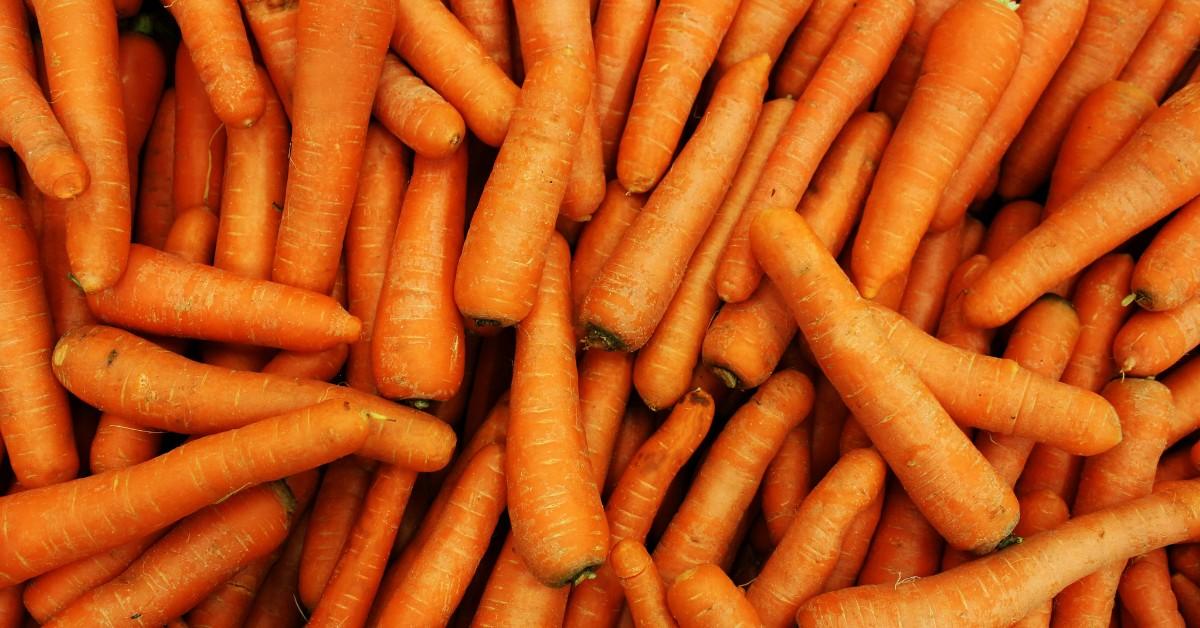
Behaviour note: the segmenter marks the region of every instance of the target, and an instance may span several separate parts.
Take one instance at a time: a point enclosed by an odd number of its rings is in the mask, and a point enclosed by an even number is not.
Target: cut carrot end
[[[86,189],[87,185],[86,179],[82,174],[75,172],[70,172],[57,178],[53,185],[53,195],[58,199],[71,199],[76,197]]]
[[[712,371],[722,382],[727,388],[736,389],[740,388],[741,380],[731,371],[723,367],[717,366],[710,367]]]
[[[617,335],[591,323],[585,325],[585,332],[583,340],[586,346],[593,348],[601,348],[608,351],[629,351],[627,346]]]

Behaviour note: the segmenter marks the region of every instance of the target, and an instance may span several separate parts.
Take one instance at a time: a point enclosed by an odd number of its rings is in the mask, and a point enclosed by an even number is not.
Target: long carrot
[[[317,382],[213,367],[191,361],[117,329],[96,326],[77,329],[61,338],[51,359],[55,373],[69,390],[94,407],[121,414],[145,427],[180,433],[211,433],[243,426],[261,419],[331,399],[346,399],[386,418],[369,423],[370,438],[360,454],[420,471],[434,471],[446,465],[455,445],[453,430],[430,416],[348,388]],[[125,388],[126,381],[140,381],[137,391]],[[170,391],[189,390],[185,396]],[[156,375],[152,378],[146,376],[147,369]]]
[[[899,122],[915,89],[933,30],[943,16],[955,3],[949,0],[923,0],[917,3],[912,24],[898,50],[879,86],[878,94],[875,98],[874,109],[888,115],[893,122]]]
[[[783,2],[773,2],[766,0],[744,0],[739,5],[733,19],[717,53],[716,64],[719,72],[723,73],[738,63],[761,53],[767,53],[773,64],[779,59],[789,36],[797,27],[812,4],[812,0],[787,0]]]
[[[923,237],[914,253],[900,306],[897,311],[927,333],[931,333],[936,329],[946,297],[949,280],[959,263],[961,257],[963,229],[961,224],[939,233],[930,233]]]
[[[298,585],[299,600],[307,608],[312,609],[316,607],[341,555],[361,510],[372,478],[375,463],[353,455],[334,462],[326,469],[312,509],[312,520],[307,527],[299,566]]]
[[[1194,200],[1186,205],[1166,223],[1142,253],[1134,267],[1130,286],[1139,306],[1148,310],[1170,310],[1182,307],[1200,292],[1200,273],[1196,272],[1194,263],[1200,254],[1191,235],[1195,233],[1200,219],[1200,201]]]
[[[1184,618],[1178,609],[1176,599],[1171,587],[1171,577],[1168,569],[1166,552],[1161,548],[1132,559],[1122,576],[1118,590],[1121,605],[1135,620],[1139,626],[1173,626],[1181,628],[1185,626]]]
[[[1130,82],[1141,87],[1157,101],[1161,100],[1177,76],[1185,66],[1192,52],[1200,41],[1200,4],[1191,0],[1171,0],[1165,2],[1121,71],[1119,80]]]
[[[1027,197],[1050,176],[1050,171],[1071,119],[1086,96],[1105,83],[1116,78],[1163,4],[1163,0],[1100,0],[1090,3],[1082,26],[1072,47],[1010,148],[1003,162],[998,191],[1005,198]]]
[[[1136,312],[1121,328],[1114,339],[1113,356],[1121,372],[1136,376],[1152,376],[1157,375],[1177,362],[1196,346],[1200,344],[1200,299],[1194,298],[1171,310]]]
[[[595,14],[593,33],[596,60],[595,79],[592,100],[599,122],[603,155],[607,173],[615,173],[615,164],[620,137],[624,128],[651,29],[657,3],[652,0],[606,0],[601,2]]]
[[[1016,9],[1023,26],[1020,59],[1011,79],[973,144],[943,192],[932,223],[934,230],[944,230],[954,224],[966,211],[972,200],[984,190],[990,174],[996,172],[1004,153],[1019,133],[1022,123],[1030,114],[1075,40],[1086,16],[1088,1],[1074,0],[1066,2],[1026,1]]]
[[[1009,534],[1016,520],[1016,499],[967,440],[914,372],[887,346],[883,329],[867,315],[869,306],[857,294],[832,257],[798,214],[782,210],[764,213],[751,230],[756,256],[781,288],[824,371],[899,477],[922,512],[954,547],[980,552],[992,549]],[[920,443],[941,442],[939,448],[918,447],[914,435],[921,434]]]
[[[509,76],[513,76],[513,61],[511,29],[511,16],[512,10],[508,2],[501,0],[451,0],[450,5],[452,11],[465,27],[477,40],[487,55]]]
[[[811,478],[811,440],[812,422],[805,421],[791,431],[770,463],[764,475],[760,498],[763,519],[772,544],[777,546],[814,483]],[[814,391],[814,407],[817,399]]]
[[[552,238],[554,221],[566,187],[570,163],[583,120],[591,87],[587,67],[571,49],[564,49],[548,55],[530,71],[522,90],[521,103],[514,112],[511,128],[485,186],[466,237],[455,280],[455,301],[464,315],[490,326],[510,326],[522,320],[533,306],[547,244]],[[542,173],[535,181],[526,176],[531,170]]]
[[[571,279],[572,298],[574,309],[577,313],[585,296],[596,276],[620,241],[625,231],[631,225],[644,204],[646,196],[637,194],[627,194],[618,182],[613,181],[608,184],[605,199],[593,217],[585,226],[576,244],[572,258]]]
[[[123,109],[126,125],[131,190],[138,190],[139,155],[154,120],[162,95],[167,72],[167,62],[162,48],[152,36],[154,21],[148,18],[136,21],[132,30],[123,32],[118,45],[118,62],[123,94]]]
[[[718,566],[711,564],[703,564],[688,570],[669,586],[667,597],[669,609],[681,628],[693,628],[725,626],[731,628],[749,628],[762,625],[753,607],[738,588]]]
[[[580,422],[583,427],[590,466],[597,485],[602,485],[607,475],[612,454],[625,413],[632,387],[633,356],[628,353],[593,350],[585,353],[579,364],[579,392]]]
[[[471,623],[472,628],[505,628],[509,626],[527,626],[531,628],[553,628],[562,625],[570,590],[565,587],[551,587],[544,584],[535,577],[515,550],[513,537],[511,533],[506,540],[495,565],[487,581],[487,585]]]
[[[776,97],[799,98],[836,38],[854,3],[846,0],[814,0],[791,40],[778,60],[773,93]]]
[[[1060,496],[1049,490],[1037,490],[1021,497],[1021,519],[1014,533],[1026,538],[1052,530],[1067,521],[1069,517],[1069,508]],[[1029,612],[1021,621],[1014,624],[1014,628],[1045,628],[1049,626],[1052,612],[1052,600],[1047,600]]]
[[[634,625],[650,628],[671,628],[676,625],[667,607],[666,588],[646,548],[637,541],[626,539],[615,544],[610,554],[609,559],[624,591]]]
[[[166,89],[157,105],[155,116],[147,137],[141,166],[136,202],[136,213],[134,217],[134,242],[161,249],[174,214],[173,193],[175,102],[175,89],[171,87]]]
[[[719,45],[730,26],[740,2],[728,0],[703,1],[691,0],[667,0],[657,8],[618,153],[617,175],[624,188],[632,192],[648,192],[667,170],[682,135],[684,124],[700,90],[702,79],[716,58]]]
[[[490,58],[479,42],[443,4],[436,0],[418,0],[397,5],[395,27],[390,46],[421,76],[462,114],[469,129],[484,142],[493,146],[500,146],[518,102],[518,88],[496,62]]]
[[[185,44],[196,62],[196,69],[216,113],[227,127],[248,127],[254,124],[262,113],[265,105],[264,85],[255,68],[247,36],[236,5],[231,0],[203,0],[199,2],[172,2],[164,4],[179,25]]]
[[[750,225],[758,214],[766,207],[794,207],[799,204],[825,154],[834,143],[841,130],[883,75],[912,19],[914,7],[912,0],[873,0],[858,4],[851,12],[829,51],[801,96],[764,169],[723,256],[717,278],[718,293],[726,302],[737,302],[749,298],[761,277],[761,270],[750,250],[748,236]]]
[[[173,191],[172,195],[175,212],[180,212],[189,207],[200,205],[216,208],[220,206],[223,187],[224,165],[228,139],[227,128],[214,111],[186,45],[177,50],[174,69],[175,103],[176,108],[173,170],[172,179]]]
[[[393,54],[389,53],[385,57],[372,111],[378,120],[402,141],[417,153],[430,158],[443,158],[452,155],[465,140],[466,133],[465,122],[457,110],[411,71],[408,67]]]
[[[295,0],[239,0],[245,17],[279,99],[289,115],[293,109],[292,89],[295,77],[295,67],[297,51],[297,23],[299,2]]]
[[[1006,251],[1017,241],[1036,226],[1040,221],[1043,209],[1041,205],[1032,201],[1023,200],[1007,203],[998,211],[989,225],[981,253],[989,259],[995,259]]]
[[[758,118],[767,84],[770,59],[760,54],[729,70],[718,84],[706,116],[594,280],[582,305],[580,319],[585,328],[585,343],[611,350],[634,351],[647,343],[683,278],[687,261],[693,255],[729,187]],[[653,258],[657,263],[650,265],[644,262]]]

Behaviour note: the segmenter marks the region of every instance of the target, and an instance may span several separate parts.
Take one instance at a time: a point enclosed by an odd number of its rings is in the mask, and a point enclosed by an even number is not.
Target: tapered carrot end
[[[339,339],[347,343],[353,343],[358,341],[361,335],[362,329],[362,323],[360,319],[352,315],[346,313],[337,324],[338,333],[336,334]]]

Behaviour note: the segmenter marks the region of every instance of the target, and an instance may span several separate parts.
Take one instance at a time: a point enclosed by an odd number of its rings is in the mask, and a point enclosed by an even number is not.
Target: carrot
[[[123,109],[125,119],[131,189],[136,190],[138,186],[139,155],[156,115],[156,111],[162,96],[167,71],[165,53],[151,35],[155,24],[151,18],[136,20],[133,29],[122,33],[118,45],[118,66],[122,85]]]
[[[862,585],[898,583],[935,574],[939,571],[939,561],[942,551],[942,538],[923,515],[899,483],[893,482],[886,493],[874,538],[858,575],[858,583]]]
[[[312,609],[316,607],[340,557],[361,510],[372,478],[374,463],[353,455],[334,462],[327,468],[313,506],[312,519],[307,528],[300,561],[298,587],[299,599],[306,608]]]
[[[208,0],[204,2],[172,3],[164,4],[179,25],[185,45],[194,57],[197,72],[215,112],[224,124],[231,128],[252,126],[262,114],[265,104],[264,85],[255,69],[248,40],[235,5],[227,0]]]
[[[1196,577],[1200,576],[1200,545],[1190,540],[1185,543],[1169,547],[1169,564],[1172,570],[1181,573],[1190,580],[1194,581]]]
[[[1061,497],[1051,491],[1042,489],[1020,496],[1021,518],[1014,533],[1025,538],[1050,531],[1062,525],[1069,517],[1068,507]],[[1021,621],[1014,624],[1014,628],[1044,628],[1049,626],[1052,612],[1052,602],[1047,600],[1029,612]]]
[[[429,158],[436,159],[452,156],[465,138],[466,134],[465,122],[457,110],[409,69],[398,57],[390,53],[385,56],[373,107],[374,116],[393,134],[417,153]]]
[[[879,166],[879,171],[868,197],[854,247],[852,265],[857,285],[866,298],[873,298],[888,280],[903,272],[916,251],[921,237],[930,225],[944,189],[977,138],[1019,62],[1023,26],[1010,6],[991,0],[972,0],[957,3],[944,14],[931,32],[919,79]],[[978,43],[964,50],[965,40]],[[898,214],[908,217],[904,220],[891,219]]]
[[[1170,578],[1170,583],[1181,613],[1187,625],[1193,625],[1200,621],[1200,588],[1190,579],[1182,574],[1173,574]]]
[[[67,199],[76,197],[87,189],[89,182],[88,168],[63,129],[43,94],[36,77],[33,52],[27,27],[24,5],[14,0],[7,0],[0,8],[0,61],[0,70],[5,78],[4,98],[0,102],[0,140],[10,146],[25,165],[30,178],[37,188],[52,198]]]
[[[472,628],[501,628],[511,626],[527,626],[531,628],[553,628],[562,624],[570,590],[565,587],[550,587],[539,581],[532,573],[515,550],[515,543],[511,533],[506,540],[494,567],[488,579],[486,587],[471,624]]]
[[[966,445],[966,440],[914,371],[886,346],[884,331],[865,314],[870,308],[856,293],[832,257],[802,219],[788,210],[765,212],[751,231],[756,256],[780,287],[823,370],[886,459],[897,461],[891,464],[921,510],[954,547],[980,552],[990,550],[1008,535],[1016,519],[1015,498],[976,451]],[[941,442],[938,448],[917,447],[914,436],[921,433],[921,442]],[[850,366],[856,355],[858,364]]]
[[[846,588],[854,584],[864,564],[873,538],[881,518],[884,501],[884,493],[880,492],[868,507],[859,513],[850,523],[840,550],[840,555],[829,576],[822,587],[822,592],[826,592]]]
[[[775,79],[774,96],[799,98],[832,45],[855,3],[844,0],[813,0],[810,7],[778,61]]]
[[[622,472],[606,504],[606,513],[610,530],[610,545],[613,549],[624,540],[644,543],[671,484],[684,464],[690,459],[708,432],[713,416],[713,401],[705,392],[696,390],[691,392],[677,404],[663,425],[639,446]],[[594,578],[578,584],[573,591],[566,611],[565,626],[612,625],[617,619],[621,606],[621,573],[615,564],[600,565]]]
[[[248,617],[258,591],[273,565],[278,559],[279,549],[248,564],[227,581],[215,589],[202,601],[189,611],[185,616],[189,626],[195,628],[218,628],[242,626]]]
[[[1177,407],[1180,411],[1174,415],[1168,442],[1172,444],[1194,431],[1200,421],[1200,360],[1190,360],[1181,366],[1173,370],[1168,376],[1163,379],[1163,383],[1171,390],[1173,398]]]
[[[779,59],[789,36],[795,30],[812,4],[812,0],[788,0],[784,2],[772,2],[765,0],[747,0],[740,3],[716,56],[717,71],[722,74],[738,63],[761,53],[767,53],[773,65]]]
[[[419,155],[414,162],[412,176],[396,226],[390,257],[379,294],[371,345],[371,365],[378,390],[387,397],[444,400],[453,396],[461,384],[465,368],[465,338],[461,319],[453,300],[452,285],[463,236],[467,166],[465,149],[445,158],[432,160]]]
[[[498,146],[505,137],[510,120],[518,105],[518,88],[472,34],[442,3],[435,0],[420,0],[396,6],[396,25],[390,44],[406,62],[462,114],[468,128],[487,145]]]
[[[912,259],[908,278],[898,312],[928,334],[936,329],[945,300],[950,277],[961,260],[963,228],[961,224],[939,233],[930,233],[921,239]]]
[[[1165,551],[1160,548],[1132,559],[1121,579],[1118,591],[1121,605],[1135,620],[1138,626],[1185,626],[1184,619],[1177,607],[1176,597],[1171,587],[1171,578],[1167,565],[1167,557]]]
[[[717,565],[703,564],[692,568],[680,575],[668,588],[667,601],[672,614],[681,628],[717,627],[744,628],[762,625],[753,607],[739,589]]]
[[[777,546],[813,484],[811,477],[811,439],[812,423],[806,421],[791,431],[770,463],[764,476],[760,498],[763,518],[772,546]],[[816,397],[814,392],[814,406]]]
[[[667,607],[666,588],[646,548],[638,541],[626,539],[615,544],[609,557],[627,599],[632,619],[636,625],[657,628],[670,628],[676,625]]]
[[[1043,209],[1041,205],[1033,201],[1021,200],[1005,204],[996,214],[988,228],[982,252],[989,259],[996,259],[1039,223]]]
[[[360,453],[369,457],[420,471],[434,471],[448,464],[455,441],[452,429],[427,415],[348,388],[323,383],[226,369],[195,363],[124,332],[106,327],[85,327],[69,333],[61,339],[52,357],[52,366],[63,385],[87,403],[102,410],[121,414],[145,427],[180,433],[211,433],[236,428],[261,419],[331,399],[347,399],[387,418],[369,423],[369,441]],[[137,391],[125,389],[126,381],[140,381]],[[149,367],[157,376],[147,379],[143,375]],[[171,392],[187,389],[187,396]]]
[[[763,385],[753,398],[732,417],[712,447],[692,484],[684,501],[676,512],[654,551],[655,562],[665,581],[671,583],[686,570],[701,564],[719,561],[732,543],[739,514],[744,512],[753,499],[768,465],[791,430],[806,417],[812,405],[813,389],[809,379],[797,371],[784,370],[777,373]]]
[[[159,102],[145,145],[143,160],[141,166],[134,224],[134,241],[155,248],[161,249],[174,216],[173,191],[175,104],[175,89],[171,87],[165,90]]]
[[[811,421],[811,451],[810,476],[815,481],[820,479],[833,465],[840,455],[838,443],[843,426],[847,419],[848,411],[837,392],[828,379],[818,373],[815,381],[814,406]]]
[[[93,474],[121,468],[149,460],[158,454],[162,438],[162,431],[143,428],[123,417],[109,413],[102,413],[95,435],[92,440],[89,455],[89,468]]]
[[[302,611],[296,604],[296,579],[301,557],[301,548],[311,516],[305,514],[292,528],[286,543],[279,551],[279,557],[270,568],[250,608],[245,621],[242,625],[246,628],[290,628],[302,625]]]
[[[1046,204],[1047,215],[1056,212],[1066,200],[1070,199],[1097,170],[1111,159],[1130,139],[1138,128],[1156,109],[1156,100],[1137,85],[1115,81],[1102,84],[1082,100],[1064,135],[1050,180],[1050,187]]]
[[[286,539],[291,512],[294,506],[293,497],[282,484],[268,484],[251,488],[191,516],[152,546],[118,578],[89,592],[55,615],[46,625],[51,626],[79,625],[93,621],[109,623],[125,620],[140,625],[159,625],[181,615],[201,600],[212,590],[242,567],[268,554]]]
[[[590,468],[597,486],[601,486],[604,482],[631,391],[633,362],[633,356],[627,353],[593,350],[585,353],[579,364],[579,394],[580,422],[584,431]]]
[[[1006,198],[1027,197],[1047,179],[1070,122],[1084,98],[1105,83],[1116,78],[1163,4],[1163,0],[1103,0],[1090,3],[1082,26],[1072,47],[1011,146],[1002,163],[999,193]]]
[[[761,54],[728,71],[718,84],[708,111],[696,131],[596,277],[584,300],[579,318],[586,330],[585,343],[611,350],[634,351],[646,344],[683,279],[687,259],[692,257],[732,181],[735,170],[748,143],[758,117],[767,84],[769,59]],[[644,261],[653,258],[657,263],[648,266]]]
[[[181,46],[176,55],[174,76],[176,108],[174,150],[177,158],[173,160],[173,204],[176,213],[198,204],[215,208],[220,206],[223,183],[225,157],[227,150],[227,128],[214,111],[187,47]]]
[[[1170,310],[1137,312],[1121,327],[1114,340],[1113,355],[1121,372],[1136,376],[1155,376],[1177,362],[1196,346],[1200,344],[1200,299],[1193,298],[1178,307]]]
[[[1184,68],[1192,52],[1200,41],[1200,4],[1190,0],[1172,0],[1164,3],[1121,71],[1119,79],[1140,86],[1157,101],[1161,101],[1177,76]]]
[[[131,215],[128,162],[118,64],[118,36],[112,3],[99,0],[83,0],[61,4],[40,0],[32,3],[42,37],[45,58],[55,62],[45,64],[49,88],[49,99],[67,136],[87,167],[88,182],[65,186],[78,191],[66,205],[66,246],[72,276],[84,292],[94,292],[112,286],[124,272],[130,239]]]
[[[875,0],[858,4],[846,19],[841,31],[802,95],[772,152],[723,256],[717,278],[718,293],[726,303],[748,299],[761,277],[761,269],[750,250],[748,237],[750,226],[756,216],[766,207],[793,207],[799,204],[825,154],[835,142],[841,130],[880,80],[912,19],[913,4],[912,0]]]
[[[805,500],[787,532],[747,591],[746,597],[766,626],[788,626],[794,622],[795,613],[803,602],[819,593],[838,560],[842,543],[854,518],[866,509],[881,493],[886,475],[886,465],[873,449],[858,449],[848,453],[838,462]]]
[[[606,0],[601,2],[595,14],[593,33],[596,63],[592,102],[598,117],[603,157],[607,172],[614,172],[619,141],[625,125],[636,82],[650,34],[657,3],[651,0]]]
[[[17,628],[23,625],[26,613],[21,603],[21,595],[22,589],[19,585],[0,589],[0,626],[7,628]]]
[[[450,5],[452,11],[465,27],[477,40],[488,56],[509,76],[513,76],[513,57],[511,49],[512,40],[510,32],[511,6],[501,0],[451,0]]]
[[[545,248],[553,233],[553,226],[566,184],[570,161],[586,109],[585,105],[590,88],[586,67],[572,50],[565,49],[548,56],[530,72],[522,91],[522,102],[513,115],[512,128],[486,184],[465,239],[455,281],[455,301],[462,313],[482,326],[511,326],[525,317],[533,306]],[[543,174],[535,181],[524,176],[533,169]]]
[[[616,437],[611,458],[608,464],[603,493],[611,499],[611,493],[638,450],[656,429],[656,420],[645,406],[632,400],[627,407]]]
[[[964,221],[963,225],[962,246],[960,253],[960,261],[964,260],[976,254],[980,253],[983,246],[984,238],[986,234],[986,226],[979,220],[972,217],[967,217]]]
[[[880,85],[875,100],[874,109],[888,115],[894,122],[899,122],[916,88],[933,32],[940,20],[955,3],[948,0],[925,0],[917,4],[911,28],[905,37]]]
[[[617,176],[624,188],[637,193],[650,191],[666,172],[682,135],[684,124],[700,90],[702,79],[715,60],[719,45],[731,24],[740,2],[729,0],[702,2],[695,0],[670,0],[661,4],[657,9],[618,151]]]
[[[707,328],[719,304],[713,281],[717,265],[758,174],[794,105],[790,99],[778,99],[765,104],[730,187],[699,244],[689,260],[679,287],[646,345],[640,350],[635,364],[634,381],[642,398],[653,408],[663,408],[672,404],[683,395],[691,378],[691,371],[699,356]]]
[[[1190,451],[1186,448],[1181,448],[1163,455],[1158,464],[1155,477],[1155,484],[1168,481],[1185,480],[1200,476],[1200,472],[1191,461]]]
[[[299,2],[295,0],[239,0],[246,20],[283,108],[290,114],[293,109],[293,98],[292,89],[295,78],[295,69],[297,50],[297,23]]]
[[[463,428],[463,434],[473,434],[508,390],[512,373],[512,358],[515,347],[515,333],[505,333],[487,338],[481,338],[469,395],[468,406]]]
[[[992,112],[943,193],[932,223],[933,230],[943,230],[950,227],[965,213],[973,198],[984,192],[991,174],[996,173],[1005,152],[1013,141],[1075,41],[1085,18],[1088,2],[1072,1],[1068,2],[1025,2],[1016,10],[1023,26],[1020,60],[1007,87],[1003,91]]]
[[[576,245],[572,259],[571,278],[572,297],[574,310],[578,311],[592,282],[620,241],[624,233],[633,222],[645,201],[645,195],[627,194],[616,181],[609,183],[604,200],[592,219],[585,226]]]
[[[207,265],[212,264],[218,231],[218,217],[203,204],[182,210],[178,213],[169,231],[162,251],[176,255],[189,263]]]
[[[1110,382],[1104,389],[1105,397],[1111,401],[1121,415],[1124,437],[1121,443],[1109,451],[1085,461],[1073,510],[1076,517],[1100,510],[1150,494],[1158,459],[1166,446],[1167,426],[1166,416],[1174,410],[1169,389],[1156,381],[1129,378]],[[1072,626],[1111,616],[1114,599],[1125,561],[1117,560],[1103,562],[1103,567],[1066,589],[1055,598],[1055,620]]]
[[[727,387],[743,389],[755,387],[763,382],[774,370],[785,349],[797,332],[779,290],[769,281],[762,281],[752,296],[743,302],[724,305],[709,326],[702,347],[702,359],[721,379]]]
[[[1196,273],[1192,264],[1200,252],[1193,246],[1190,234],[1195,233],[1200,212],[1200,201],[1192,200],[1165,224],[1139,257],[1131,279],[1131,288],[1138,304],[1144,309],[1156,311],[1185,307],[1188,302],[1200,292],[1200,274]]]

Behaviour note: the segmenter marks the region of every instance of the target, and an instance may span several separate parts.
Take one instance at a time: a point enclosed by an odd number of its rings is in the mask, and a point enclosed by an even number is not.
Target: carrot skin
[[[610,181],[602,204],[590,221],[586,223],[574,248],[572,259],[571,286],[574,311],[578,313],[586,294],[595,278],[645,203],[645,195],[627,194],[618,182]]]
[[[1200,621],[1200,588],[1188,577],[1179,573],[1171,575],[1171,587],[1177,601],[1181,613],[1187,625],[1194,625]]]
[[[688,570],[669,586],[667,597],[669,609],[681,628],[695,628],[725,626],[732,628],[748,628],[762,624],[753,607],[720,567],[712,564],[703,564]]]
[[[607,0],[600,3],[595,15],[593,30],[596,64],[592,103],[598,116],[604,162],[608,173],[615,173],[617,152],[652,26],[656,5],[653,0]]]
[[[1200,41],[1200,4],[1190,0],[1171,0],[1164,3],[1121,72],[1119,80],[1131,82],[1143,88],[1157,101],[1161,101],[1176,77],[1184,68],[1191,53]]]
[[[457,110],[418,77],[394,55],[389,53],[384,59],[382,72],[373,107],[373,113],[386,128],[417,153],[430,158],[443,158],[453,154],[465,140],[466,134],[465,122]]]
[[[139,171],[139,185],[137,193],[133,241],[155,248],[161,249],[174,216],[173,191],[175,124],[175,87],[168,87],[159,102],[145,145],[144,153]]]
[[[738,63],[761,53],[767,53],[773,65],[779,59],[787,40],[810,8],[813,0],[788,0],[784,2],[773,2],[765,0],[748,0],[740,3],[727,33],[721,43],[716,59],[716,66],[721,74]]]
[[[450,5],[452,11],[470,33],[474,35],[485,52],[507,75],[513,76],[513,63],[511,25],[511,8],[508,3],[501,0],[451,0]]]
[[[641,543],[627,539],[615,544],[609,558],[624,591],[631,617],[635,625],[651,628],[672,628],[676,625],[667,606],[665,586],[658,574],[650,555]]]
[[[262,114],[265,106],[264,85],[254,66],[248,39],[236,5],[229,0],[194,0],[190,2],[172,2],[164,4],[178,23],[185,43],[196,62],[196,69],[215,112],[224,124],[231,128],[252,126]]]
[[[485,590],[470,625],[474,628],[501,628],[518,625],[533,628],[553,628],[562,625],[570,590],[565,587],[551,587],[542,583],[531,573],[515,550],[511,533],[506,540],[487,582]]]
[[[579,363],[579,389],[580,421],[584,431],[590,467],[597,486],[601,486],[606,478],[622,420],[625,414],[632,387],[633,356],[627,353],[592,350],[585,353]]]
[[[284,109],[290,115],[293,109],[293,89],[297,51],[297,24],[299,2],[294,0],[240,0],[244,15],[275,90]]]
[[[932,32],[942,17],[955,3],[948,0],[923,0],[917,3],[911,25],[884,76],[879,85],[874,104],[874,109],[883,113],[896,123],[899,122],[914,91],[922,69],[922,65]]]
[[[306,514],[293,528],[288,540],[280,552],[280,556],[268,573],[251,608],[243,628],[291,628],[301,626],[303,622],[301,610],[295,605],[296,587],[296,576],[301,558],[301,546],[310,517]]]
[[[178,214],[169,232],[163,246],[163,251],[177,256],[189,263],[207,265],[212,263],[218,231],[218,218],[211,210],[201,205],[185,209]]]
[[[102,413],[89,453],[89,468],[93,474],[122,468],[148,460],[158,454],[162,439],[162,431],[143,428],[123,417],[109,413]]]
[[[789,43],[778,60],[773,94],[777,97],[799,98],[837,36],[854,3],[843,0],[814,0]]]
[[[1168,569],[1166,552],[1161,548],[1132,559],[1122,576],[1118,591],[1119,598],[1122,608],[1136,621],[1138,626],[1153,626],[1182,628],[1186,626],[1184,618],[1178,609],[1178,604],[1171,586],[1171,576]]]

